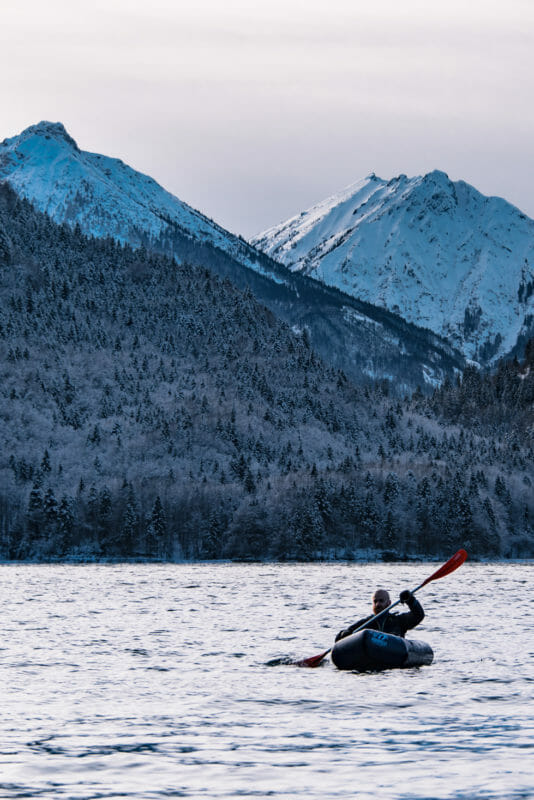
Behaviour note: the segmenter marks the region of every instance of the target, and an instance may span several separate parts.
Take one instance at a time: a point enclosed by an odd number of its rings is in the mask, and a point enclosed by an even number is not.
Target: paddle
[[[460,549],[443,565],[412,591],[413,594],[430,582],[444,577],[459,568],[465,561],[467,557],[467,553],[464,549]],[[297,666],[306,667],[317,667],[333,648],[330,648],[317,655],[300,660],[292,663]],[[353,631],[353,634],[367,627],[370,623],[375,621],[387,613],[401,601],[397,600],[358,628]]]

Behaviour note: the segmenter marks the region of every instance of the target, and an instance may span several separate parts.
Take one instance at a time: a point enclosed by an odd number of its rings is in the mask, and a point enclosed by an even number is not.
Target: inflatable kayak
[[[433,652],[431,647],[423,642],[412,640],[407,640],[394,635],[370,629],[365,629],[340,640],[333,647],[331,657],[336,667],[340,669],[361,671],[411,667],[431,664],[433,660]]]

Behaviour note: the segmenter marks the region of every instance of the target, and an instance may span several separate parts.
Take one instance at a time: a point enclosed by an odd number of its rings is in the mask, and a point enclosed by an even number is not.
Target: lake
[[[419,585],[439,564],[347,564],[1,565],[0,574],[2,606],[0,740],[0,796],[7,798],[317,798],[419,798],[534,798],[534,564],[467,564],[453,574],[425,586],[418,595],[428,615],[412,636],[430,643],[436,655],[433,666],[367,674],[337,671],[328,658],[318,669],[266,665],[274,658],[311,656],[329,647],[336,632],[370,611],[370,595],[379,585],[390,589],[394,600],[400,590]]]

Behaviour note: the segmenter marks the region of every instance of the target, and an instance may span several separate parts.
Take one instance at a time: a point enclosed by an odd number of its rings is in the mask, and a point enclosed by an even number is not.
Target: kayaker
[[[335,638],[336,642],[352,633],[360,627],[375,629],[404,638],[407,630],[415,627],[422,621],[425,615],[422,606],[409,590],[402,590],[399,598],[402,604],[407,604],[410,610],[404,613],[386,612],[376,621],[365,624],[391,604],[390,595],[385,589],[378,589],[373,593],[372,604],[373,614],[360,620],[338,633]]]

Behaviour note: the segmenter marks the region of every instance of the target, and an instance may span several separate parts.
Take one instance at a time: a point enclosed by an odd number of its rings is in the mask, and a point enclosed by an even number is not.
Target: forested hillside
[[[302,558],[447,554],[461,544],[475,554],[533,555],[531,486],[534,479],[531,430],[516,428],[513,413],[496,428],[455,412],[452,402],[463,386],[449,386],[429,399],[418,394],[403,401],[389,397],[387,384],[357,388],[315,354],[305,333],[287,327],[246,292],[208,271],[105,240],[88,239],[77,229],[58,226],[4,186],[0,188],[0,436],[0,556],[4,558],[100,557],[183,558],[253,557]]]
[[[490,373],[481,372],[473,366],[468,366],[464,371],[462,377],[454,383],[446,379],[440,389],[434,392],[429,408],[449,422],[460,423],[489,434],[499,431],[503,434],[508,433],[519,441],[531,442],[534,434],[534,338],[526,342],[524,358],[521,362],[516,358],[499,362],[495,370]]]

